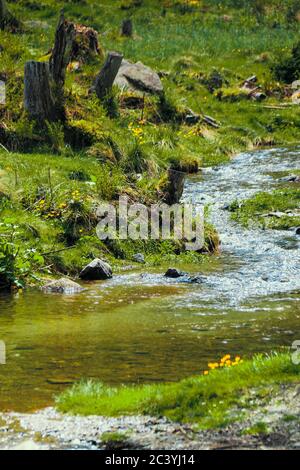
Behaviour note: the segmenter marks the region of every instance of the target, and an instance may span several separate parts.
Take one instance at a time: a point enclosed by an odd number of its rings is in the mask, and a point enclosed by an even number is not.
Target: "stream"
[[[299,149],[268,149],[239,155],[226,165],[204,170],[203,174],[187,179],[183,201],[210,205],[210,220],[218,230],[222,243],[221,254],[205,265],[183,267],[186,271],[199,273],[205,282],[198,284],[189,284],[180,280],[165,278],[163,274],[169,266],[126,272],[114,276],[112,280],[89,284],[84,292],[69,296],[44,294],[36,290],[29,290],[19,294],[0,297],[0,339],[5,341],[7,349],[7,365],[0,365],[0,410],[29,411],[53,404],[54,395],[81,378],[94,378],[109,384],[174,381],[193,374],[200,374],[209,360],[215,360],[225,353],[238,354],[245,358],[256,352],[266,352],[280,346],[290,346],[294,340],[299,339],[300,297],[300,236],[295,235],[295,231],[274,231],[255,228],[245,229],[229,219],[231,214],[223,208],[234,200],[247,198],[259,191],[269,191],[283,184],[276,175],[285,172],[292,174],[298,167]]]

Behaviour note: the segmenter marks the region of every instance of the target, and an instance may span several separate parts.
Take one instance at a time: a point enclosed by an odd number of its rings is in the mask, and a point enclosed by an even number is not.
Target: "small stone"
[[[111,266],[107,263],[100,259],[95,259],[90,263],[82,270],[80,274],[80,278],[84,280],[104,280],[112,278],[112,270]]]
[[[188,282],[195,284],[201,284],[205,281],[204,280],[201,276],[191,276],[188,278]]]
[[[178,278],[184,276],[185,274],[184,272],[180,271],[175,268],[169,268],[165,274],[165,277],[174,278]]]
[[[49,293],[71,294],[82,292],[84,290],[82,286],[75,282],[66,278],[61,278],[61,279],[53,281],[45,285],[41,288],[44,292]]]
[[[145,263],[145,259],[143,254],[142,253],[138,253],[133,256],[133,260],[138,263],[144,264]]]

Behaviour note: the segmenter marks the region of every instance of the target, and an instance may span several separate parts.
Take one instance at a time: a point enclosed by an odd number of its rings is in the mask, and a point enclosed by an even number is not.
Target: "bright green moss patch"
[[[177,383],[172,383],[152,385],[134,386],[108,387],[101,383],[90,381],[82,382],[75,385],[57,398],[57,406],[60,411],[84,415],[95,415],[113,416],[133,414],[146,414],[159,416],[163,415],[173,420],[184,422],[192,422],[203,428],[219,427],[242,417],[239,407],[251,407],[250,402],[253,397],[250,392],[264,388],[264,398],[271,396],[273,387],[279,384],[299,381],[299,367],[292,364],[289,353],[279,353],[268,356],[259,355],[234,367],[213,370],[205,377],[199,370],[199,376],[189,378]]]

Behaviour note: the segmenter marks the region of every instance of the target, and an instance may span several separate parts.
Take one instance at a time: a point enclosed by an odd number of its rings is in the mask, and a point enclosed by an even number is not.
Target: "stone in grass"
[[[177,268],[169,268],[165,274],[165,277],[173,278],[177,278],[181,277],[185,275],[185,273],[181,271],[176,269]]]
[[[42,285],[42,290],[46,293],[52,293],[69,294],[73,294],[78,293],[84,290],[79,284],[73,281],[66,278],[62,278],[57,280],[56,280],[49,283],[43,286]]]
[[[163,86],[161,81],[157,73],[150,68],[141,63],[142,62],[132,63],[124,59],[123,59],[117,75],[114,82],[115,85],[122,89],[127,89],[136,90],[153,94],[158,94],[158,95],[163,93]]]
[[[145,263],[145,259],[143,254],[141,253],[137,253],[133,255],[133,260],[138,263],[144,264]]]
[[[81,279],[90,281],[95,280],[104,280],[112,278],[112,270],[111,266],[107,263],[100,259],[95,259],[90,263],[81,271],[80,276]]]

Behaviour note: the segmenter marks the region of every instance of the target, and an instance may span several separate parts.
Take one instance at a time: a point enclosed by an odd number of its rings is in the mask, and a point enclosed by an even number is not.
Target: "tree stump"
[[[115,79],[121,65],[123,59],[122,55],[116,52],[110,52],[107,57],[105,63],[103,67],[96,78],[94,88],[99,99],[103,99],[111,90]]]
[[[122,36],[128,37],[132,37],[133,35],[133,24],[131,19],[124,19],[122,23],[122,27],[121,32]]]
[[[20,30],[21,28],[21,24],[9,11],[6,4],[6,0],[0,0],[0,30],[2,30],[6,29],[12,32],[16,32]]]
[[[75,37],[73,41],[71,55],[71,61],[78,61],[82,63],[87,62],[89,58],[92,58],[98,55],[103,56],[103,52],[99,45],[98,39],[98,35],[97,31],[92,28],[88,27],[78,24],[74,24],[75,32]]]
[[[177,204],[180,200],[183,193],[186,174],[182,169],[180,165],[171,165],[168,171],[168,177],[165,194],[163,200],[163,201],[169,205]]]
[[[66,20],[62,11],[60,18],[56,31],[54,47],[50,59],[49,63],[50,67],[50,73],[54,82],[58,87],[62,89],[65,82],[66,70],[72,56],[73,43],[75,39],[75,28],[73,23]]]
[[[44,121],[46,120],[53,121],[57,119],[57,112],[54,99],[52,94],[50,82],[49,66],[48,63],[42,62],[30,61],[25,64],[24,87],[24,106],[30,117],[39,121]]]

